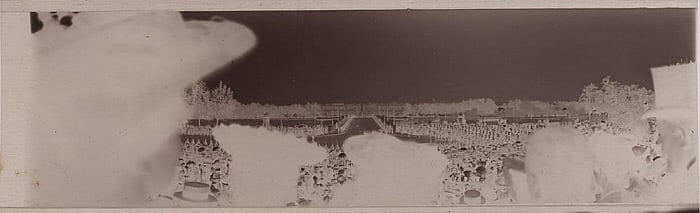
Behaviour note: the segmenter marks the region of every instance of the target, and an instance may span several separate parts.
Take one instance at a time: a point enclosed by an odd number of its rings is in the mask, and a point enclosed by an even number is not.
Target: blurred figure
[[[518,202],[523,203],[582,203],[593,202],[595,198],[592,191],[593,185],[593,157],[584,137],[580,132],[573,128],[563,127],[548,127],[533,134],[529,139],[526,149],[527,153],[524,166],[527,179],[527,184],[529,191],[529,200],[519,199],[526,196],[518,196]]]
[[[697,74],[695,62],[686,64],[661,67],[652,69],[655,92],[655,108],[642,117],[647,118],[657,118],[659,136],[658,141],[661,147],[662,152],[658,170],[659,182],[657,187],[649,190],[646,194],[646,200],[657,202],[672,203],[698,203],[698,166],[697,157],[698,153],[697,118]]]
[[[234,124],[216,127],[211,131],[220,143],[221,148],[230,152],[232,158],[228,180],[233,198],[230,204],[221,205],[227,207],[283,207],[297,199],[297,188],[299,184],[299,171],[302,166],[316,163],[328,157],[328,153],[321,147],[316,144],[308,143],[304,138],[298,138],[293,135],[270,131],[262,127],[258,128]],[[319,183],[323,181],[317,177],[314,182]]]
[[[247,27],[233,22],[184,21],[178,12],[137,12],[131,13],[83,12],[66,15],[49,13],[38,14],[45,25],[32,36],[35,59],[32,72],[32,101],[26,105],[32,113],[31,147],[32,171],[38,185],[31,191],[32,207],[115,207],[142,206],[176,185],[177,159],[180,155],[180,140],[177,136],[177,131],[188,114],[183,97],[183,90],[193,82],[244,54],[255,45],[255,36]]]
[[[596,131],[589,137],[588,142],[591,148],[594,159],[594,173],[597,187],[595,192],[598,202],[622,202],[631,198],[627,190],[632,184],[631,180],[635,178],[639,178],[645,171],[646,166],[645,161],[640,154],[635,154],[635,148],[642,139],[634,135],[627,133],[616,135],[602,131]]]
[[[351,174],[356,174],[352,181],[339,187],[329,205],[335,207],[407,206],[430,205],[436,202],[442,185],[441,180],[441,175],[448,162],[444,155],[438,152],[434,147],[429,145],[402,141],[397,138],[376,132],[348,138],[344,143],[343,148],[348,157],[353,163],[355,169]]]

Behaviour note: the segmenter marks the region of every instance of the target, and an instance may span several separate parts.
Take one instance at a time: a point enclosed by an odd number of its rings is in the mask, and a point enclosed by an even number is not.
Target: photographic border
[[[587,204],[565,205],[486,205],[458,207],[342,208],[166,208],[145,208],[141,209],[121,208],[62,208],[58,209],[36,208],[15,208],[15,206],[26,206],[28,202],[27,192],[36,184],[32,175],[23,170],[29,161],[26,153],[31,149],[22,141],[28,139],[28,112],[22,110],[22,103],[26,103],[27,91],[15,90],[11,88],[24,88],[31,85],[30,76],[32,54],[29,25],[29,12],[34,11],[146,11],[150,10],[173,11],[270,11],[293,10],[410,10],[433,9],[560,9],[603,8],[697,8],[697,2],[690,0],[669,0],[665,1],[643,0],[577,0],[501,0],[497,1],[479,0],[459,0],[455,1],[443,0],[424,1],[416,0],[358,0],[354,1],[334,0],[249,0],[229,1],[215,0],[193,1],[178,0],[168,1],[146,0],[89,0],[79,1],[3,0],[0,4],[0,62],[0,134],[0,185],[5,185],[12,190],[0,192],[0,211],[5,212],[150,212],[461,212],[465,211],[488,212],[511,212],[515,211],[540,212],[583,211],[589,212],[670,211],[699,207],[693,206],[658,204]]]

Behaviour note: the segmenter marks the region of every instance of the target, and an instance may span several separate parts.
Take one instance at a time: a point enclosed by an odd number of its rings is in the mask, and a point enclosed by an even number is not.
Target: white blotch
[[[187,115],[182,96],[184,88],[210,72],[241,56],[255,45],[255,36],[247,27],[231,22],[184,21],[179,13],[120,13],[84,12],[74,15],[72,27],[64,27],[46,20],[43,29],[33,35],[35,55],[33,75],[39,86],[32,88],[35,93],[34,102],[27,105],[31,112],[34,173],[41,185],[32,192],[33,206],[71,207],[76,206],[141,206],[149,196],[155,196],[170,185],[174,175],[179,148],[176,132]],[[51,16],[44,14],[39,17]]]
[[[232,204],[236,207],[284,207],[287,203],[296,201],[297,183],[300,168],[305,165],[317,163],[328,157],[327,153],[324,148],[292,135],[270,131],[264,128],[258,128],[236,125],[222,126],[214,128],[212,132],[216,139],[220,142],[220,146],[232,155],[232,160],[229,175],[229,182],[233,199]]]
[[[347,139],[343,146],[348,158],[354,163],[356,172],[353,181],[339,187],[330,203],[331,206],[351,207],[382,206],[411,206],[434,205],[437,200],[438,193],[442,189],[441,176],[448,163],[446,156],[438,152],[434,146],[402,141],[392,136],[379,133],[372,133],[364,135],[356,136]]]

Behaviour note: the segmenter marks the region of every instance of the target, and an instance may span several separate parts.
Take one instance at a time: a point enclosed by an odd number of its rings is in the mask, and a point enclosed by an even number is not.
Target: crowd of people
[[[414,136],[425,136],[430,137],[437,141],[453,142],[474,143],[480,144],[484,141],[496,141],[511,142],[524,140],[523,138],[537,129],[543,127],[543,125],[535,123],[509,124],[493,125],[482,123],[443,122],[415,123],[408,123],[404,122],[395,124],[395,133]]]
[[[575,120],[575,121],[567,123],[566,126],[570,126],[575,128],[580,131],[583,135],[588,136],[597,131],[601,131],[606,132],[613,134],[619,134],[631,131],[631,127],[624,125],[616,125],[612,122],[608,120],[604,120],[596,122],[589,120]]]
[[[213,194],[218,197],[230,196],[228,180],[231,155],[221,148],[212,135],[212,127],[206,126],[184,125],[180,132],[183,137],[182,148],[182,155],[178,160],[178,190],[182,190],[185,182],[198,182],[210,185]],[[350,169],[353,164],[346,157],[341,148],[336,146],[331,146],[327,148],[329,157],[321,162],[300,168],[298,191],[298,199],[293,205],[308,206],[312,201],[321,202],[328,202],[332,197],[332,190],[340,184],[344,183],[352,178]],[[295,126],[266,126],[269,131],[276,131],[301,137],[313,137],[329,133],[328,127],[321,125],[308,126],[304,124]]]
[[[439,204],[444,205],[474,204],[495,203],[509,203],[513,201],[509,196],[508,191],[505,185],[503,169],[503,156],[491,155],[483,153],[476,153],[467,149],[459,149],[447,152],[449,163],[445,171],[443,181],[443,188],[438,198]],[[469,196],[465,193],[470,192],[479,192],[479,199],[470,201]]]
[[[609,122],[603,121],[595,123],[588,120],[576,120],[566,124],[563,126],[569,126],[576,129],[586,137],[590,137],[593,133],[600,132],[608,133],[613,135],[630,134],[636,134],[640,139],[636,142],[641,146],[658,147],[658,141],[660,134],[657,128],[657,120],[654,118],[649,118],[645,120],[636,122],[638,126],[642,126],[644,128],[633,130],[632,125],[620,126],[614,125]],[[653,151],[659,151],[660,147]],[[633,131],[637,132],[632,133]]]
[[[329,156],[321,162],[311,165],[307,165],[300,168],[300,175],[298,180],[297,197],[297,201],[287,205],[291,206],[309,206],[318,203],[328,203],[333,197],[333,190],[339,186],[353,179],[353,164],[346,156],[341,147],[335,146],[331,146],[327,148]]]
[[[430,137],[437,141],[437,150],[446,155],[449,162],[443,173],[443,188],[438,196],[438,205],[496,204],[517,203],[507,185],[504,169],[504,158],[516,156],[525,157],[528,136],[548,125],[543,123],[516,123],[502,124],[447,122],[443,121],[426,123],[410,122],[395,123],[393,134]],[[333,192],[336,188],[353,179],[353,164],[346,156],[341,147],[331,145],[328,149],[328,158],[315,164],[303,166],[299,169],[296,201],[288,203],[287,206],[316,206],[326,204],[333,199]],[[194,181],[210,184],[213,192],[228,191],[227,176],[231,156],[218,147],[214,138],[201,140],[186,140],[183,145],[184,155],[180,159],[180,185],[186,181]],[[649,120],[633,151],[637,155],[646,157],[641,159],[643,165],[651,166],[660,162],[660,148],[657,142],[659,136],[654,120]],[[572,127],[580,132],[588,140],[601,133],[618,134],[629,133],[633,128],[614,129],[604,122],[595,123],[587,120],[562,123],[556,125]],[[300,126],[279,127],[269,126],[268,129],[302,137],[310,137],[329,133],[325,126]],[[211,128],[188,126],[183,130],[183,134],[198,136],[211,134]],[[639,178],[652,185],[657,182],[658,176],[645,174]],[[601,196],[608,192],[603,189],[598,189]]]
[[[536,123],[504,124],[445,122],[417,123],[404,122],[396,124],[396,133],[414,136],[424,136],[431,137],[440,142],[436,149],[447,156],[449,163],[445,171],[443,182],[443,189],[439,196],[439,201],[444,205],[474,204],[487,203],[508,203],[513,201],[508,194],[503,175],[503,157],[510,155],[524,155],[524,138],[544,125]]]
[[[223,194],[227,194],[229,187],[228,178],[231,159],[231,155],[221,148],[216,140],[211,137],[196,137],[194,138],[185,138],[182,144],[182,155],[178,160],[178,190],[182,190],[185,182],[198,182],[210,185],[213,194],[219,196]]]

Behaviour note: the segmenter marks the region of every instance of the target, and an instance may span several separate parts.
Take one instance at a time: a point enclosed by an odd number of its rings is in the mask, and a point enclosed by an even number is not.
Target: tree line
[[[556,101],[552,102],[525,100],[511,100],[499,105],[489,98],[470,99],[454,103],[435,103],[405,104],[402,115],[433,115],[442,114],[488,115],[520,117],[529,116],[549,116],[556,115],[567,116],[585,114],[605,114],[611,122],[620,124],[627,123],[638,118],[653,107],[653,91],[634,84],[626,84],[612,80],[610,76],[606,76],[598,85],[591,83],[583,88],[578,100],[568,101]],[[210,90],[204,82],[200,82],[186,90],[185,99],[193,119],[240,119],[270,117],[276,118],[293,117],[311,118],[324,114],[323,105],[316,103],[285,105],[275,105],[255,103],[243,104],[237,101],[231,88],[219,82],[218,87]]]

